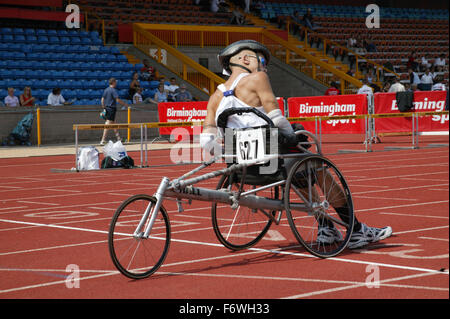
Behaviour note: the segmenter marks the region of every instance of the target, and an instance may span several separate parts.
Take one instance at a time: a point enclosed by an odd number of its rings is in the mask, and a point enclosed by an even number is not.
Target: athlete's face
[[[264,55],[260,54],[261,53],[256,54],[252,53],[254,54],[247,54],[245,55],[249,60],[251,64],[253,70],[258,71],[262,71],[266,72],[267,70],[266,65],[267,67],[267,63],[265,58]]]

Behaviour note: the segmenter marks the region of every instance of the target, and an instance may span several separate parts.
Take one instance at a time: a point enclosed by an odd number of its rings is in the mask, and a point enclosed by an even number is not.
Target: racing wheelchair
[[[321,147],[315,135],[303,129],[295,130],[292,136],[281,135],[268,117],[254,108],[241,108],[234,111],[239,114],[252,112],[266,121],[268,125],[254,128],[230,129],[226,127],[227,117],[219,117],[218,126],[224,130],[225,146],[221,155],[212,157],[194,169],[175,179],[163,178],[154,195],[139,194],[126,199],[117,209],[111,221],[108,236],[109,253],[115,266],[124,275],[133,279],[146,278],[158,270],[167,256],[171,239],[171,228],[168,214],[162,203],[166,199],[176,200],[181,212],[183,200],[189,204],[194,200],[210,202],[213,229],[218,240],[229,250],[246,249],[258,243],[265,235],[273,223],[279,225],[284,211],[294,236],[306,250],[317,257],[324,258],[336,256],[346,248],[353,230],[354,218],[352,197],[346,181],[336,166],[322,155]],[[220,176],[216,189],[195,186],[195,184]],[[197,172],[220,162],[222,168],[193,177]],[[334,236],[326,236],[331,229]]]

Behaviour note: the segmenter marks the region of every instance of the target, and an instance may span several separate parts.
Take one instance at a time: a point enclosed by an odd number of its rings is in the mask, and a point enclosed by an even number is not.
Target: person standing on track
[[[101,104],[104,110],[105,125],[111,124],[115,124],[115,119],[117,108],[117,103],[121,104],[122,106],[126,107],[129,105],[120,99],[116,89],[117,82],[115,78],[111,78],[109,81],[109,87],[105,89],[103,95],[101,99]],[[100,144],[105,146],[106,142],[106,137],[109,130],[105,128],[103,134]],[[117,141],[121,141],[119,133],[117,129],[114,129],[115,134]]]
[[[223,73],[230,76],[226,82],[220,85],[208,101],[206,117],[204,123],[203,131],[200,135],[200,146],[208,152],[221,149],[216,140],[218,134],[217,119],[222,112],[232,107],[253,107],[266,114],[280,130],[283,134],[293,134],[293,129],[289,121],[284,116],[279,108],[266,71],[270,58],[270,51],[259,42],[251,40],[242,40],[231,44],[221,51],[218,56],[219,62],[223,68]],[[370,227],[358,221],[355,216],[355,221],[352,235],[348,247],[352,249],[359,248],[371,243],[387,238],[392,234],[392,228],[388,226],[381,228]],[[232,114],[228,119],[228,126],[232,128],[240,128],[253,127],[266,124],[264,120],[252,113]],[[330,244],[343,238],[340,232],[331,225],[319,225],[317,241]],[[338,214],[347,211],[347,207],[333,207]]]

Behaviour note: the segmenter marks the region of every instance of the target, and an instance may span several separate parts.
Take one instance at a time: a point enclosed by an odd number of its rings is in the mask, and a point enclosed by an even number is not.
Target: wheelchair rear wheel
[[[353,229],[354,219],[353,205],[350,191],[344,177],[334,164],[322,156],[312,155],[295,163],[290,170],[286,181],[284,201],[287,217],[292,230],[298,241],[313,255],[323,258],[335,256],[345,249],[349,241]]]
[[[214,231],[219,241],[226,247],[232,250],[239,250],[251,247],[262,239],[269,229],[272,223],[272,219],[265,214],[275,215],[276,211],[266,211],[240,206],[233,210],[229,205],[213,203],[212,207],[212,221]],[[231,176],[223,175],[218,184],[217,189],[227,189],[231,191],[238,191],[240,186],[240,181],[230,183]],[[254,195],[262,196],[274,199],[279,199],[280,187],[271,187],[273,188],[262,190]],[[243,191],[247,191],[255,187],[250,185],[244,184]]]

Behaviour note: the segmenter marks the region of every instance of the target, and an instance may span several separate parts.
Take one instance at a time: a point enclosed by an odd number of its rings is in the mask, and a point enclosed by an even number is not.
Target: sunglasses
[[[252,55],[247,54],[246,56],[251,57],[257,58],[262,66],[265,67],[266,67],[267,63],[266,59],[262,56]]]

